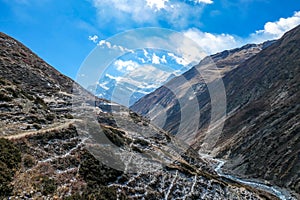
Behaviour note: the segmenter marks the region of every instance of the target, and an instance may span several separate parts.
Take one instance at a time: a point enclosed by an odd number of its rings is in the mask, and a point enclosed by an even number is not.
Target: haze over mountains
[[[212,60],[221,71],[226,92],[227,107],[226,118],[223,131],[213,139],[216,139],[210,148],[212,155],[229,160],[225,165],[226,170],[241,177],[265,180],[272,184],[288,188],[297,193],[299,199],[300,189],[299,179],[300,175],[300,127],[299,123],[300,113],[299,107],[300,71],[300,25],[285,34],[282,38],[262,50],[257,51],[246,59],[242,56],[243,48],[233,52],[227,51],[212,56]],[[215,120],[215,126],[210,127],[211,111],[212,107],[208,85],[214,85],[214,79],[207,85],[200,73],[202,68],[206,69],[207,63],[204,59],[200,64],[182,75],[187,82],[180,82],[180,77],[172,80],[152,93],[142,98],[130,108],[135,111],[150,118],[153,123],[158,124],[163,120],[162,128],[175,135],[180,133],[180,137],[190,142],[194,148],[200,151],[205,151],[205,138],[212,135],[219,125]],[[200,114],[199,119],[195,119],[197,109],[190,111],[188,118],[182,119],[182,111],[190,106],[189,99],[185,94],[190,95],[189,91],[190,87],[194,89]],[[197,130],[191,129],[182,129],[178,132],[180,126],[187,127],[196,120],[197,124]],[[173,91],[179,87],[182,95],[174,95]]]
[[[0,199],[140,199],[252,199],[278,199],[274,195],[259,189],[219,176],[215,170],[216,166],[216,161],[199,157],[197,153],[168,133],[156,127],[140,116],[124,107],[93,96],[73,81],[60,73],[46,63],[31,51],[13,38],[1,33],[0,38],[0,99],[1,121],[0,144]]]

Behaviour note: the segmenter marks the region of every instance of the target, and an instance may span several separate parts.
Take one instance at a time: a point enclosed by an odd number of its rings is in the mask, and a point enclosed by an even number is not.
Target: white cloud
[[[161,56],[163,57],[161,58],[154,53],[153,52],[152,59],[152,64],[156,64],[167,63],[167,61],[165,55]]]
[[[164,27],[168,23],[172,28],[186,28],[193,24],[200,24],[201,15],[204,5],[211,4],[213,0],[178,0],[174,1],[168,0],[92,0],[94,6],[97,10],[98,19],[100,28],[107,29],[108,26],[112,32],[115,33],[135,27],[141,25],[154,26],[158,26],[164,23]]]
[[[115,65],[117,70],[124,72],[127,72],[132,71],[138,68],[139,66],[139,64],[131,60],[125,61],[121,60],[117,60],[114,62],[114,66]]]
[[[118,82],[122,79],[122,77],[118,77],[108,74],[106,74],[104,75],[110,79],[115,80]]]
[[[202,3],[207,4],[211,4],[214,2],[211,0],[194,0],[195,3]]]
[[[162,63],[167,63],[166,56],[164,54],[161,59],[160,59]]]
[[[151,60],[151,58],[148,51],[145,49],[143,49],[143,53],[145,58],[146,58],[146,60],[142,59],[143,64],[144,63],[152,61]]]
[[[197,64],[200,60],[204,58],[207,54],[203,49],[199,48],[199,45],[194,41],[187,37],[184,37],[180,34],[172,34],[174,35],[170,36],[170,42],[175,41],[177,42],[173,43],[173,49],[176,49],[176,51],[174,51],[175,55],[179,56],[185,60],[182,60],[182,65],[186,66],[191,65],[189,66]],[[177,63],[179,61],[178,59]]]
[[[219,34],[204,32],[196,28],[190,28],[183,31],[183,34],[197,43],[202,48],[203,52],[200,52],[199,49],[193,48],[192,49],[190,41],[183,37],[179,37],[175,35],[173,39],[171,36],[167,39],[177,42],[166,42],[166,38],[152,38],[154,39],[144,41],[146,38],[134,38],[135,43],[143,44],[145,46],[151,46],[155,47],[158,44],[165,47],[171,47],[168,49],[180,49],[180,52],[176,52],[176,55],[180,55],[182,58],[174,58],[178,64],[184,65],[188,65],[191,61],[200,60],[206,55],[208,55],[228,49],[236,48],[248,43],[260,43],[269,40],[278,39],[287,31],[300,24],[300,10],[292,16],[287,18],[281,18],[274,22],[267,22],[262,30],[255,31],[247,37],[242,38],[238,36],[224,33]],[[109,0],[93,0],[95,5],[98,9],[99,14],[105,22],[107,16],[101,16],[109,11],[104,8],[110,8],[109,13],[115,5],[117,10],[115,15],[108,15],[108,17],[113,17],[120,18],[120,20],[115,19],[114,25],[118,26],[119,21],[122,23],[132,25],[125,20],[129,20],[137,22],[155,22],[160,16],[162,20],[170,19],[179,19],[178,23],[188,25],[189,22],[185,22],[186,17],[191,17],[191,15],[182,15],[182,12],[187,12],[196,13],[189,9],[197,9],[197,6],[189,7],[189,4],[177,1],[155,0],[134,0],[130,1],[131,5],[129,7],[129,0]],[[144,53],[145,59],[140,59],[142,63],[151,62],[154,64],[166,63],[166,60],[148,52],[144,48]],[[100,46],[105,46],[109,48],[114,48],[119,49],[124,52],[134,52],[121,46],[111,44],[107,41],[102,40],[97,44]],[[190,0],[190,2],[199,3],[209,3],[211,0]],[[199,16],[192,19],[191,23],[194,23],[194,19],[199,19]],[[150,43],[154,40],[156,44],[148,44],[147,41]],[[159,7],[154,8],[157,4]],[[177,47],[173,45],[180,45]],[[156,14],[152,12],[158,12]]]
[[[176,61],[177,64],[185,66],[190,63],[184,59],[184,58],[176,56],[174,53],[168,53],[168,56],[172,58]]]
[[[160,59],[154,52],[152,58],[152,63],[155,64],[160,64]]]
[[[226,49],[231,49],[237,47],[241,45],[240,39],[235,36],[227,34],[215,34],[204,32],[201,31],[195,28],[191,28],[184,32],[184,35],[190,38],[196,42],[197,42],[200,47],[208,54],[211,54],[219,52]]]
[[[153,89],[157,88],[163,84],[168,78],[172,73],[173,72],[168,72],[160,69],[151,65],[144,65],[144,66],[132,71],[131,71],[125,75],[127,76],[120,77],[119,83],[127,83],[135,86],[136,87],[146,89]]]
[[[273,22],[268,22],[264,25],[264,29],[263,30],[259,30],[254,33],[250,35],[250,40],[254,41],[255,42],[262,42],[266,40],[268,40],[279,39],[284,33],[300,24],[300,11],[297,12],[296,11],[292,17],[285,18],[281,18],[277,21]]]
[[[150,59],[148,55],[150,54],[145,50],[147,49],[143,49],[144,55],[147,59]]]
[[[107,81],[106,82],[100,83],[98,83],[98,87],[99,86],[106,90],[109,90],[109,87],[106,85],[110,82]]]
[[[146,63],[146,62],[144,58],[139,58],[138,56],[138,61],[139,59],[142,63]]]
[[[155,10],[156,11],[160,11],[158,10],[164,9],[168,6],[165,4],[169,2],[169,0],[146,0],[146,5]],[[196,4],[211,4],[214,2],[211,0],[188,0],[195,3]],[[169,6],[174,8],[174,4],[169,4],[171,5]]]
[[[127,52],[134,53],[134,51],[119,45],[112,44],[108,41],[104,40],[100,40],[97,44],[97,46],[104,48],[114,49],[118,50],[122,52]]]
[[[146,5],[153,9],[155,9],[157,12],[157,10],[161,10],[161,9],[165,8],[166,5],[164,4],[170,0],[146,0]]]
[[[101,47],[106,46],[107,48],[111,48],[112,47],[111,43],[105,40],[100,40],[97,45],[99,46],[103,46]]]
[[[98,39],[98,36],[96,35],[92,35],[94,36],[89,36],[88,38],[89,40],[95,42],[93,43],[97,43]]]
[[[248,43],[261,43],[265,41],[270,40],[279,39],[284,33],[300,24],[300,11],[294,13],[293,17],[284,18],[280,18],[278,21],[265,23],[263,30],[256,31],[245,38],[242,38],[234,35],[226,34],[214,34],[200,31],[200,30],[195,28],[191,28],[185,31],[184,30],[184,35],[190,38],[196,42],[207,54],[211,54],[219,52],[224,50],[238,47]]]
[[[265,24],[263,32],[264,32],[276,35],[279,37],[281,36],[287,31],[291,29],[299,24],[300,24],[300,10],[299,12],[295,12],[293,17],[287,18],[280,18],[279,21],[275,22],[269,22]],[[259,30],[258,32],[260,32]]]

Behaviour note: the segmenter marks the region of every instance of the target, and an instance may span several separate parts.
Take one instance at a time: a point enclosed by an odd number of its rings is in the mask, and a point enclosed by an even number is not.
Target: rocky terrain
[[[154,92],[147,95],[134,104],[131,109],[140,114],[149,117],[154,124],[175,135],[178,133],[179,121],[181,126],[185,123],[184,127],[191,126],[190,121],[194,119],[192,118],[184,120],[180,117],[182,111],[189,108],[184,108],[184,106],[189,107],[186,101],[190,101],[191,99],[196,97],[199,103],[200,109],[203,109],[210,101],[206,83],[210,83],[217,79],[219,79],[229,72],[235,69],[242,63],[258,53],[263,49],[275,42],[276,41],[268,41],[262,44],[249,44],[237,49],[229,50],[224,51],[205,58],[199,63],[199,65],[192,68],[181,76],[177,77],[173,79],[163,86],[159,88]],[[207,123],[209,116],[208,112],[201,113],[203,119],[200,120],[200,128]],[[190,138],[190,128],[180,129],[181,135],[185,136],[184,140]],[[167,113],[168,117],[164,125],[160,124],[162,117]],[[178,99],[185,105],[179,105],[180,103]],[[157,105],[160,105],[157,111]],[[161,111],[162,107],[165,111]],[[196,100],[191,102],[196,103]]]
[[[296,198],[300,199],[300,170],[299,113],[299,91],[300,53],[299,49],[300,41],[300,25],[284,35],[281,39],[245,57],[240,55],[241,49],[231,53],[227,51],[203,60],[200,64],[183,75],[186,87],[183,87],[179,77],[172,80],[164,86],[143,98],[131,107],[134,111],[149,117],[155,123],[164,116],[165,122],[163,129],[176,135],[181,122],[181,112],[191,104],[186,96],[191,87],[196,97],[200,112],[199,120],[195,119],[196,114],[191,108],[183,123],[188,125],[195,120],[199,123],[191,141],[190,136],[194,130],[188,129],[180,136],[189,141],[198,150],[203,151],[204,140],[208,135],[213,134],[221,119],[214,121],[213,130],[209,129],[212,106],[210,97],[209,84],[214,85],[216,78],[207,81],[198,71],[214,63],[221,72],[225,90],[227,104],[226,119],[222,133],[215,140],[210,150],[211,154],[227,160],[224,166],[228,173],[237,175],[243,178],[254,179],[291,190]],[[182,95],[176,95],[172,92],[174,88],[181,88]],[[160,114],[152,114],[159,104]]]
[[[0,151],[0,199],[7,199],[278,199],[273,195],[262,191],[219,176],[214,170],[216,164],[207,160],[199,158],[198,153],[171,135],[151,124],[147,120],[126,108],[102,99],[95,98],[70,79],[61,74],[20,43],[7,35],[0,33],[0,108],[1,112]]]

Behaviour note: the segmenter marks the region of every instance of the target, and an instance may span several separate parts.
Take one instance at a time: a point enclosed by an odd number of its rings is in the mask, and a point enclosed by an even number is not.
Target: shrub
[[[12,190],[13,189],[11,184],[12,178],[12,171],[8,168],[7,167],[5,163],[1,162],[0,163],[0,197],[1,199],[7,196],[9,196]]]
[[[8,168],[14,171],[19,168],[19,164],[21,163],[21,153],[19,149],[10,141],[6,139],[0,138],[0,161],[6,164]]]
[[[36,100],[35,98],[34,103],[40,105],[42,109],[43,108],[44,110],[48,110],[48,106],[47,105],[42,98],[36,96]]]
[[[16,171],[19,167],[21,162],[21,154],[18,148],[16,148],[14,144],[10,141],[5,139],[0,139],[0,197],[4,197],[9,196],[13,188],[12,187],[11,182]]]
[[[30,168],[34,166],[36,162],[35,161],[33,156],[26,154],[23,158],[23,164],[25,168]]]
[[[70,113],[66,113],[68,114],[65,114],[65,118],[70,119],[74,119],[73,115],[70,114]]]
[[[139,144],[144,147],[150,145],[148,144],[150,143],[145,140],[139,139],[139,138],[135,140],[134,141],[135,144]]]
[[[116,129],[103,126],[101,126],[101,127],[103,131],[103,132],[110,141],[114,144],[119,147],[124,146],[127,142],[128,144],[127,138],[124,137],[125,133],[123,131]]]
[[[40,130],[42,128],[39,124],[35,123],[34,122],[33,126],[36,130]]]
[[[79,173],[90,186],[93,187],[99,185],[106,185],[110,182],[116,181],[118,177],[122,175],[123,172],[109,167],[105,165],[98,160],[91,154],[89,152],[85,152],[83,156],[83,160],[81,164],[80,165]]]
[[[12,97],[11,97],[6,94],[4,94],[1,90],[0,95],[0,101],[12,101]]]
[[[129,115],[134,122],[134,123],[138,123],[142,121],[142,117],[137,114],[137,113],[131,111],[130,110]]]
[[[53,194],[57,187],[57,186],[54,180],[47,177],[45,177],[42,179],[41,186],[40,184],[42,194],[45,195]]]
[[[46,120],[51,121],[52,121],[56,118],[55,114],[51,113],[47,115],[46,116]]]

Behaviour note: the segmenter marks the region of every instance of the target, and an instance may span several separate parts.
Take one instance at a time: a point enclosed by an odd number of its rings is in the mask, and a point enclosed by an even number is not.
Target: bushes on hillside
[[[21,153],[18,148],[16,148],[14,144],[10,141],[5,139],[0,138],[0,198],[9,196],[13,188],[12,187],[11,182],[13,179],[15,173],[18,169],[20,165],[21,161]]]

